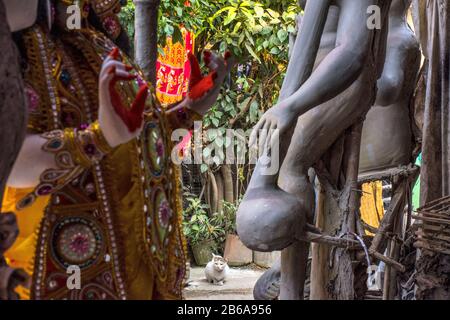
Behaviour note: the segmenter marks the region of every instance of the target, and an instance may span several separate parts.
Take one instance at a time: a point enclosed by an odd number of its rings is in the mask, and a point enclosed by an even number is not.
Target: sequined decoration
[[[99,257],[103,249],[103,238],[100,229],[93,221],[84,218],[76,217],[71,218],[67,218],[58,223],[53,230],[53,240],[52,251],[55,258],[58,263],[65,268],[71,265],[77,265],[81,268],[85,268],[93,264]]]
[[[149,162],[150,169],[153,175],[160,176],[164,168],[165,151],[166,152],[164,144],[163,137],[159,128],[155,123],[151,122],[146,124],[144,133],[145,145],[144,144],[146,158]]]

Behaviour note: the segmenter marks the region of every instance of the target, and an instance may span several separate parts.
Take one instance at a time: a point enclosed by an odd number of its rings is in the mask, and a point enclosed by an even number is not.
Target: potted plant
[[[183,231],[190,245],[196,264],[200,266],[204,266],[210,261],[212,254],[216,252],[217,248],[216,239],[220,237],[222,231],[217,226],[213,225],[206,211],[208,206],[202,203],[200,199],[196,197],[187,197],[188,207],[184,210],[183,215],[184,219],[183,224]]]
[[[221,226],[220,228],[223,233],[223,241],[225,242],[224,257],[227,259],[230,266],[240,266],[250,264],[253,260],[253,256],[252,251],[243,244],[236,232],[236,214],[238,205],[224,201],[223,204],[223,210],[219,213],[215,214],[213,218],[213,222]]]

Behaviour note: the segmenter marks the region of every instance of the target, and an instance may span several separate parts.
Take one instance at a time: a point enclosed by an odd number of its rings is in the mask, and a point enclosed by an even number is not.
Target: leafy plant
[[[207,205],[203,204],[199,198],[192,196],[190,196],[186,199],[188,203],[188,207],[184,210],[183,215],[183,231],[186,237],[191,245],[195,245],[202,242],[210,240],[214,241],[223,236],[223,229],[215,225],[209,217],[206,210],[208,207]]]
[[[159,8],[158,33],[158,38],[160,53],[165,45],[168,38],[172,38],[172,43],[183,42],[182,29],[184,27],[189,30],[196,30],[202,23],[203,16],[196,14],[196,9],[200,8],[201,4],[197,3],[203,1],[191,0],[191,5],[186,5],[186,0],[161,0]],[[135,5],[133,1],[128,0],[127,5],[123,7],[119,15],[121,22],[131,39],[134,39],[135,27],[134,23],[135,19]]]
[[[214,214],[212,220],[212,224],[216,226],[222,230],[224,235],[229,234],[236,234],[236,213],[238,208],[238,204],[228,202],[223,200],[223,207],[222,211]]]
[[[210,111],[204,118],[203,125],[205,129],[216,128],[220,130],[227,128],[237,128],[246,131],[252,128],[260,118],[262,114],[276,103],[288,63],[289,41],[289,33],[295,31],[296,17],[300,10],[296,0],[272,1],[230,0],[205,1],[203,14],[205,18],[202,25],[196,32],[196,43],[199,48],[209,48],[220,52],[231,51],[239,62],[236,68],[232,70],[229,80],[223,88],[216,103]],[[229,141],[204,136],[204,145],[203,150],[205,159],[210,155],[212,160],[208,165],[213,169],[223,162],[224,153],[214,153],[214,151],[223,149],[225,143],[227,148]],[[235,154],[241,154],[241,142],[234,140]],[[209,168],[203,164],[201,172],[206,172]]]

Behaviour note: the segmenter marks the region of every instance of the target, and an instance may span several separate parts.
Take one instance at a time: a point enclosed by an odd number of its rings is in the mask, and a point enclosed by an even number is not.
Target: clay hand
[[[252,146],[256,143],[259,136],[258,147],[260,151],[266,152],[273,147],[275,143],[279,143],[279,139],[293,124],[296,117],[291,113],[287,107],[280,105],[276,105],[270,109],[264,114],[255,127],[254,127],[250,136],[249,145]]]
[[[145,102],[149,91],[147,85],[141,86],[131,106],[125,106],[116,88],[117,81],[129,81],[133,80],[137,77],[129,73],[133,68],[119,61],[119,50],[115,47],[103,63],[99,80],[99,124],[105,138],[112,148],[127,142],[139,136],[143,126],[143,113],[145,106]]]
[[[234,63],[230,53],[226,53],[224,58],[220,57],[213,52],[205,50],[203,54],[204,61],[210,72],[207,76],[203,77],[199,64],[195,56],[190,52],[188,56],[190,62],[191,68],[190,84],[188,94],[186,101],[188,107],[202,116],[206,114],[216,101],[220,91],[223,82],[225,78],[229,73]]]

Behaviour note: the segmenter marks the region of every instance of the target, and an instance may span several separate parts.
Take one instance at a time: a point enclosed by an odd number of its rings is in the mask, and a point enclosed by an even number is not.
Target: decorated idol
[[[128,56],[128,40],[117,18],[122,0],[51,0],[3,0],[6,6],[9,23],[21,53],[29,117],[27,136],[8,183],[2,210],[16,212],[20,231],[18,240],[5,255],[11,266],[25,269],[32,277],[31,287],[20,292],[22,298],[43,299],[181,299],[186,262],[185,242],[180,228],[181,202],[178,168],[170,161],[172,129],[192,127],[194,119],[201,119],[215,101],[231,63],[206,50],[204,59],[211,72],[203,78],[196,59],[191,55],[192,74],[189,93],[181,103],[162,108],[156,100],[151,86]],[[75,4],[82,16],[80,28],[69,28],[67,23]]]

